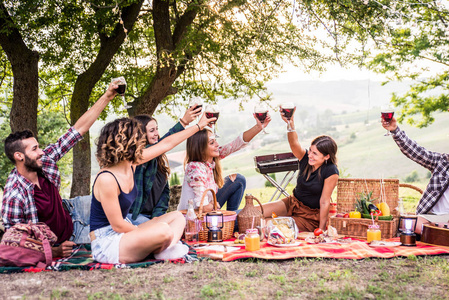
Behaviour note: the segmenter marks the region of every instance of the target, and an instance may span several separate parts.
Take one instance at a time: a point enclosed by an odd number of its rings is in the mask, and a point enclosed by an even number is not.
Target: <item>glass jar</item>
[[[370,225],[368,226],[367,235],[367,242],[369,243],[374,240],[376,240],[380,241],[381,239],[381,231],[379,225]]]
[[[245,250],[248,251],[256,251],[260,249],[260,237],[257,229],[248,229],[246,230],[245,243]]]

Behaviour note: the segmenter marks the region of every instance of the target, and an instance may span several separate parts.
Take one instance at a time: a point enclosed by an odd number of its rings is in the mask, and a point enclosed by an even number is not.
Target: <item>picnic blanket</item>
[[[128,268],[144,268],[154,264],[164,262],[164,260],[159,260],[155,259],[150,256],[143,261],[137,263],[125,264],[111,264],[99,263],[93,260],[90,249],[90,244],[80,245],[74,248],[72,255],[66,258],[62,258],[53,260],[52,264],[46,268],[24,267],[6,267],[0,266],[0,273],[32,272],[53,271],[65,271],[75,269],[82,270],[111,269],[115,268],[119,269]],[[198,260],[196,252],[190,245],[189,248],[189,252],[185,257],[169,261],[173,263],[181,263],[181,264]]]
[[[406,257],[413,255],[417,256],[449,254],[449,247],[437,246],[418,242],[416,247],[399,246],[393,247],[370,247],[366,241],[357,240],[352,243],[341,244],[337,243],[309,244],[302,240],[300,245],[291,247],[277,247],[269,245],[265,242],[261,242],[261,250],[250,252],[245,250],[244,245],[241,245],[239,250],[228,252],[224,252],[213,250],[209,250],[205,247],[196,249],[198,257],[211,257],[216,259],[221,258],[222,261],[231,261],[239,259],[256,258],[270,260],[280,260],[303,257],[316,257],[325,258],[348,259],[381,258]],[[388,241],[399,241],[399,238],[393,238]]]

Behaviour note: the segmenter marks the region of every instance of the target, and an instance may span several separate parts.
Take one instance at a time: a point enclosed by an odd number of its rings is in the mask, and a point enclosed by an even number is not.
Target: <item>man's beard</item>
[[[39,166],[36,159],[35,161],[26,155],[25,156],[25,160],[24,165],[26,169],[30,172],[39,172],[42,170],[42,166]]]

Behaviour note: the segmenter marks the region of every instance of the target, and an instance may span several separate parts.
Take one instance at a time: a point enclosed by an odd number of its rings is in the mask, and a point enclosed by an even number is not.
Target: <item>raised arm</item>
[[[101,113],[108,104],[115,96],[117,93],[114,89],[118,87],[115,83],[111,83],[108,88],[106,92],[99,98],[93,106],[78,119],[74,125],[74,128],[82,135],[89,131],[89,130],[92,125],[97,119]]]
[[[303,158],[307,150],[303,148],[299,142],[298,136],[296,131],[294,129],[293,131],[289,131],[287,134],[288,140],[292,153],[300,160]],[[280,112],[282,120],[288,124],[289,121],[290,123],[291,127],[295,129],[294,120],[294,113],[290,119],[290,121],[285,117],[282,111]]]
[[[264,123],[261,123],[259,119],[253,114],[254,119],[255,117],[256,123],[252,128],[251,128],[243,133],[243,139],[246,143],[250,141],[268,125],[269,122],[270,124],[271,118],[269,114],[268,113]]]
[[[210,122],[216,120],[216,118],[207,119],[204,113],[202,117],[197,124],[177,133],[171,135],[165,138],[158,143],[154,145],[143,150],[143,155],[142,159],[138,164],[144,163],[172,149],[179,144],[197,132],[203,129]]]

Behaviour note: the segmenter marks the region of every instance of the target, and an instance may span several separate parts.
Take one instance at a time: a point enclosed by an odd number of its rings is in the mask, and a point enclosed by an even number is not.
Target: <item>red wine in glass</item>
[[[394,112],[381,112],[381,115],[383,119],[387,122],[391,122],[392,119],[394,115]]]
[[[206,116],[208,119],[213,118],[214,118],[214,117],[218,119],[219,115],[219,112],[206,112]],[[211,124],[215,124],[216,121],[212,121],[214,122],[211,122]]]
[[[260,113],[256,112],[255,114],[257,118],[258,118],[261,123],[265,123],[264,122],[267,116],[267,112]]]
[[[124,95],[124,94],[126,90],[126,84],[119,84],[117,88],[115,89],[118,94],[123,95]]]
[[[293,108],[282,108],[282,111],[284,115],[287,119],[287,120],[291,120],[289,119],[291,118],[293,114],[295,109]]]

